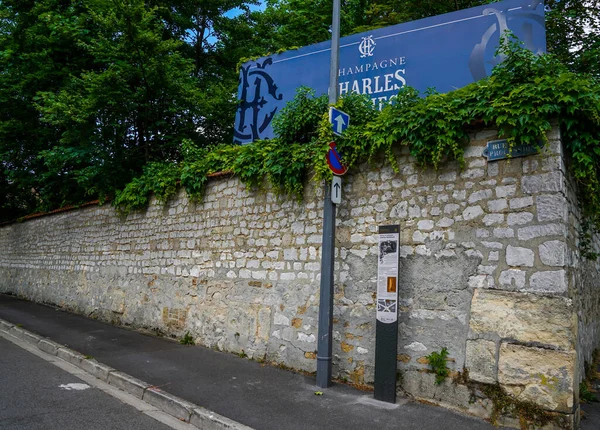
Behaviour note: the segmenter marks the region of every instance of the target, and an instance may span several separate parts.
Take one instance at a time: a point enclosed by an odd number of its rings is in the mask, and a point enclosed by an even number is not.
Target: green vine
[[[511,147],[518,144],[546,145],[552,119],[556,119],[559,123],[574,177],[577,182],[584,217],[590,225],[590,234],[595,234],[600,229],[600,83],[596,77],[572,73],[552,55],[535,55],[507,37],[499,51],[506,59],[494,69],[491,76],[460,89],[444,94],[434,92],[423,98],[412,88],[402,88],[395,100],[380,111],[364,96],[345,94],[337,105],[352,116],[351,124],[343,137],[335,140],[349,168],[384,154],[393,167],[398,169],[393,149],[404,144],[420,166],[438,167],[449,160],[456,160],[462,167],[464,149],[469,140],[468,131],[475,125],[498,128],[500,137],[507,139]],[[178,181],[193,198],[201,200],[208,175],[218,172],[231,172],[251,187],[261,187],[266,179],[276,191],[301,198],[308,171],[315,172],[313,180],[320,181],[331,176],[325,161],[325,154],[333,137],[327,115],[327,101],[325,97],[316,97],[313,91],[302,87],[294,100],[285,107],[274,120],[277,138],[242,146],[224,145],[198,151],[190,141],[182,143],[183,158],[178,164],[159,163],[149,167],[116,196],[114,204],[125,213],[147,206],[149,193],[155,193],[162,202],[174,195]]]
[[[594,246],[594,237],[597,230],[595,230],[595,226],[591,224],[590,219],[584,219],[581,226],[579,234],[580,241],[579,242],[579,248],[581,252],[582,257],[589,260],[593,261],[597,260],[600,255],[596,250]]]

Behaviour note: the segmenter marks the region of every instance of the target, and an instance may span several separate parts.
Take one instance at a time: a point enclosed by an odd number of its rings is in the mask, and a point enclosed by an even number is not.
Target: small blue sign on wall
[[[515,145],[511,148],[507,141],[508,140],[496,140],[487,142],[487,145],[482,154],[489,161],[494,161],[511,158],[524,157],[530,155],[534,155],[539,153],[539,147],[535,145],[523,144],[519,145]]]
[[[348,114],[337,109],[333,107],[330,107],[329,115],[329,119],[332,126],[332,130],[335,135],[340,136],[342,135],[344,131],[348,128],[350,122],[350,118]]]
[[[546,49],[543,0],[507,0],[345,37],[340,40],[339,91],[341,95],[351,92],[369,95],[375,105],[380,107],[394,98],[403,86],[408,85],[422,92],[432,87],[441,92],[447,92],[488,76],[495,65],[503,60],[496,52],[501,35],[509,29],[534,53],[544,53]],[[295,95],[297,88],[304,85],[313,88],[318,96],[328,92],[331,41],[321,43],[248,62],[241,66],[238,95],[240,100],[234,126],[234,140],[238,143],[248,143],[255,140],[273,137],[271,120]]]

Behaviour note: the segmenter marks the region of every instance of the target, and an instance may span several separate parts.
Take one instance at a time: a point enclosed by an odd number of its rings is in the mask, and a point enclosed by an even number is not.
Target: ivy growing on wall
[[[384,153],[394,168],[398,168],[392,149],[399,145],[406,145],[419,165],[437,168],[447,160],[456,160],[463,166],[463,151],[469,140],[467,128],[475,122],[498,129],[500,137],[507,139],[511,146],[522,144],[543,145],[547,143],[546,133],[551,127],[550,120],[558,120],[571,163],[572,172],[578,184],[583,212],[596,232],[600,227],[600,83],[596,77],[571,72],[552,55],[535,55],[507,37],[499,51],[506,58],[494,70],[490,77],[445,94],[432,92],[423,98],[412,88],[403,88],[393,103],[378,111],[368,99],[361,95],[347,94],[339,100],[338,107],[351,115],[353,121],[343,137],[335,140],[349,168]],[[226,170],[237,176],[250,187],[260,187],[266,179],[279,192],[301,197],[308,171],[315,172],[314,179],[319,181],[331,176],[325,162],[325,154],[333,137],[328,121],[326,96],[316,97],[312,90],[302,87],[294,100],[287,105],[273,121],[277,138],[242,146],[223,145],[199,151],[190,141],[183,141],[184,160],[180,164],[156,163],[148,166],[141,177],[134,180],[118,193],[113,202],[124,213],[145,207],[150,193],[155,193],[162,202],[175,193],[179,181],[192,198],[201,200],[208,175]]]

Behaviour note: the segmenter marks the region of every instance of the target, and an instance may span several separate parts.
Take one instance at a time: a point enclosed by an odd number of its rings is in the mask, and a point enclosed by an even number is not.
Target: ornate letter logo
[[[367,37],[363,37],[359,46],[359,51],[361,54],[361,58],[369,57],[373,56],[374,51],[376,44],[374,40],[372,35],[371,35]]]
[[[269,126],[277,110],[277,107],[268,112],[261,112],[268,103],[264,96],[270,96],[277,101],[282,100],[283,96],[282,94],[277,95],[278,88],[271,77],[265,70],[266,67],[272,64],[272,59],[268,58],[261,64],[257,62],[255,67],[251,71],[252,64],[241,68],[240,78],[241,86],[241,98],[238,108],[238,114],[234,131],[234,142],[239,143],[246,142],[250,142],[260,138],[261,133]]]
[[[507,30],[520,31],[522,35],[524,46],[528,49],[537,54],[542,52],[539,46],[534,45],[534,33],[533,26],[538,25],[544,28],[544,18],[543,13],[537,13],[535,9],[544,8],[543,0],[524,0],[522,6],[514,10],[500,10],[493,8],[487,8],[482,11],[484,16],[494,16],[497,22],[491,24],[483,35],[480,42],[474,48],[470,56],[469,63],[469,67],[472,75],[475,80],[479,80],[484,78],[490,74],[492,68],[504,60],[504,55],[496,55],[496,48],[495,43],[490,43],[507,34]],[[509,25],[510,20],[520,24],[521,28],[517,24]]]

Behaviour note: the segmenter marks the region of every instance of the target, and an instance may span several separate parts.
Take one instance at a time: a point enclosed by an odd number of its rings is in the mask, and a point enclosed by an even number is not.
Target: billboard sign
[[[543,0],[508,0],[340,38],[339,77],[339,91],[341,95],[351,92],[369,95],[376,106],[381,106],[393,99],[401,87],[408,85],[422,92],[434,87],[438,92],[447,92],[488,76],[494,66],[502,60],[495,53],[504,30],[510,30],[524,43],[525,47],[536,53],[543,53],[546,49]],[[297,87],[304,86],[312,87],[318,95],[327,93],[329,84],[330,48],[331,40],[248,62],[241,66],[238,95],[240,100],[235,120],[234,139],[239,144],[273,137],[271,120],[295,95]]]

